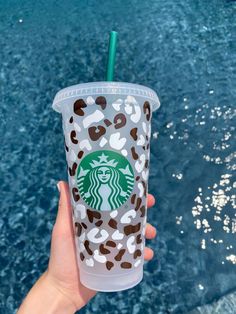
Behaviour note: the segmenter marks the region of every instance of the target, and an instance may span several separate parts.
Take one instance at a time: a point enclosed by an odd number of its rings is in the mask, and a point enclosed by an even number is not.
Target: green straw
[[[117,37],[118,33],[114,31],[111,31],[110,35],[109,44],[108,60],[107,67],[106,81],[112,81],[114,80],[114,76],[115,60],[116,53]]]

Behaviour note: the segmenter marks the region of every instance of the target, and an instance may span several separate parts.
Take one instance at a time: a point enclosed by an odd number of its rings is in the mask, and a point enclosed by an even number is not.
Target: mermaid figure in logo
[[[89,172],[89,177],[90,185],[88,189],[88,192],[84,194],[85,198],[92,198],[90,205],[92,207],[102,211],[109,211],[113,209],[118,208],[123,202],[124,198],[126,198],[129,191],[123,191],[120,182],[121,171],[127,180],[127,176],[132,175],[129,169],[121,169],[117,170],[116,167],[118,163],[114,160],[107,161],[108,156],[103,155],[99,156],[100,161],[93,160],[93,161],[90,165],[92,169]]]

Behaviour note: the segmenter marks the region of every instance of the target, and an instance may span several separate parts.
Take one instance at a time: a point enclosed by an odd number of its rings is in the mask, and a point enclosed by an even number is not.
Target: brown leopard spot
[[[68,153],[69,151],[69,149],[67,145],[65,143],[65,148]]]
[[[150,103],[147,101],[145,101],[143,107],[144,114],[146,114],[146,118],[148,122],[149,121],[151,116],[151,112]]]
[[[101,244],[99,247],[100,252],[105,255],[110,253],[110,249],[109,251],[107,248],[105,248],[104,244]]]
[[[141,244],[142,242],[142,235],[140,234],[138,234],[136,238],[136,242],[137,244]]]
[[[93,255],[93,251],[92,251],[89,246],[89,242],[90,241],[86,240],[85,239],[84,246],[86,250],[89,255]]]
[[[145,182],[143,181],[140,182],[142,183],[144,190],[144,194],[146,197],[147,191],[147,186]]]
[[[84,116],[84,112],[82,108],[86,108],[87,106],[83,99],[78,99],[80,100],[76,100],[74,104],[74,112],[75,114],[80,116]]]
[[[135,259],[140,256],[142,255],[141,249],[140,251],[139,249],[135,251],[133,257],[134,255],[134,259]]]
[[[80,237],[80,236],[82,232],[82,227],[80,223],[79,222],[75,222],[75,235],[79,237]]]
[[[84,153],[83,151],[79,151],[78,156],[77,154],[79,160],[80,159],[81,159]]]
[[[133,128],[130,132],[131,137],[132,137],[136,142],[138,137],[137,136],[137,131],[138,129],[137,128]]]
[[[115,129],[119,129],[126,125],[126,118],[124,114],[123,113],[119,113],[114,117]]]
[[[103,221],[101,220],[98,221],[94,224],[98,227],[102,225]]]
[[[100,96],[96,98],[95,103],[100,106],[101,106],[101,107],[103,111],[106,107],[107,101],[106,103],[106,98],[102,96]]]
[[[74,176],[76,172],[77,167],[77,163],[73,163],[72,168],[69,168],[69,172],[70,176]]]
[[[140,230],[141,224],[142,223],[139,223],[135,225],[129,225],[124,227],[124,232],[126,236],[130,235],[131,234],[136,233]]]
[[[115,247],[116,247],[116,243],[113,241],[109,240],[106,242],[106,246]]]
[[[114,263],[110,261],[107,261],[106,263],[106,267],[109,271],[114,265]]]
[[[146,212],[145,206],[142,206],[140,209],[141,213],[140,217],[144,217]]]
[[[75,130],[72,130],[70,134],[70,138],[72,143],[74,144],[78,144],[78,140],[76,138],[76,134]]]
[[[145,162],[145,168],[148,168],[149,164],[149,160],[147,159]]]
[[[142,146],[142,149],[145,150],[146,149],[145,146]]]
[[[102,136],[106,133],[106,129],[102,126],[100,125],[96,127],[96,126],[89,127],[88,132],[90,137],[92,141],[96,141]]]
[[[147,146],[147,150],[149,150],[150,144],[148,142]]]
[[[71,116],[71,118],[69,120],[70,123],[73,123],[73,116]]]
[[[132,266],[132,264],[128,262],[122,262],[121,264],[121,268],[128,269],[130,269]]]
[[[80,253],[80,257],[81,261],[83,261],[85,257],[83,253]]]
[[[137,160],[139,157],[135,150],[135,147],[132,147],[131,150],[132,156],[134,160]]]
[[[87,209],[87,215],[90,223],[92,223],[94,218],[96,219],[100,219],[101,218],[101,214],[97,211],[94,211]]]
[[[81,226],[82,225],[84,229],[87,229],[87,225],[83,222],[81,222]]]
[[[140,176],[137,176],[136,179],[137,182],[140,178]]]
[[[136,203],[135,211],[136,209],[136,212],[139,208],[142,202],[142,199],[141,198],[137,198]]]
[[[78,193],[79,193],[78,189],[74,187],[72,190],[72,194],[75,202],[79,201],[80,197]]]
[[[106,119],[104,119],[104,122],[107,127],[108,127],[113,124],[112,123],[110,120]]]
[[[146,134],[146,139],[148,142],[149,138]]]
[[[137,194],[133,194],[131,198],[131,204],[134,204],[135,203],[136,195]]]
[[[125,252],[125,249],[121,249],[117,255],[116,255],[114,259],[117,261],[121,261],[122,258]]]
[[[109,226],[114,229],[117,229],[117,221],[113,219],[110,219],[108,223]]]

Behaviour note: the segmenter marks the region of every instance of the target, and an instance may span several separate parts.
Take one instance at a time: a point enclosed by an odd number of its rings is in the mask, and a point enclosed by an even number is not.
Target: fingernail
[[[58,182],[57,185],[58,190],[60,193],[60,182]]]

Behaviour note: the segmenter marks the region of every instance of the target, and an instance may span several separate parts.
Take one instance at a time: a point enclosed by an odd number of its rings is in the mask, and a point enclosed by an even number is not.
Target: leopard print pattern
[[[143,265],[143,255],[145,242],[146,208],[147,185],[149,170],[149,146],[151,131],[150,121],[151,117],[150,103],[146,101],[140,105],[137,98],[130,96],[123,99],[114,99],[109,105],[105,96],[94,97],[90,96],[85,99],[77,99],[73,104],[69,118],[63,120],[63,126],[65,137],[65,148],[68,167],[68,172],[73,211],[75,236],[79,260],[88,271],[97,263],[108,272],[120,272],[120,269],[135,269]],[[91,152],[100,149],[114,150],[127,158],[132,166],[135,176],[135,186],[127,202],[121,208],[110,211],[98,211],[88,207],[80,196],[76,181],[76,172],[81,159]]]

